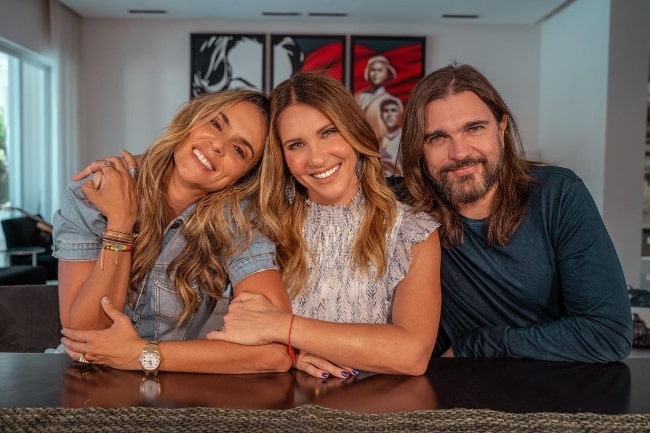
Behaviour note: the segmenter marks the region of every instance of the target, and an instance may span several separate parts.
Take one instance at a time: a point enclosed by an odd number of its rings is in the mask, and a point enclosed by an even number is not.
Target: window
[[[50,146],[51,141],[50,102],[50,67],[34,55],[9,46],[3,45],[0,40],[0,220],[18,215],[7,210],[8,207],[21,208],[30,213],[43,215],[48,221],[51,216],[51,199],[48,194],[48,184],[52,168],[48,165],[52,158]],[[4,237],[0,230],[0,239],[4,244]]]
[[[7,155],[8,138],[7,133],[8,128],[7,126],[8,118],[7,113],[8,111],[9,99],[7,94],[9,90],[9,68],[10,58],[7,54],[0,52],[0,206],[9,202],[9,171]],[[11,59],[13,64],[14,59]]]
[[[46,165],[52,154],[48,145],[51,127],[48,120],[49,106],[49,68],[25,56],[5,51],[0,44],[0,205],[11,205],[28,209],[32,213],[42,212],[47,201],[44,196],[47,179],[46,175],[51,169]]]

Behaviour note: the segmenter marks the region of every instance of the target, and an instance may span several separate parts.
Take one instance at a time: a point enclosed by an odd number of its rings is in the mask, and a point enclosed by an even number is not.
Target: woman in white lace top
[[[263,296],[245,295],[235,297],[226,316],[224,330],[210,333],[207,337],[246,344],[287,343],[291,355],[296,347],[295,367],[317,377],[347,377],[363,371],[418,375],[425,371],[437,336],[441,300],[439,275],[440,248],[436,221],[424,213],[414,214],[409,207],[397,201],[384,179],[376,138],[355,100],[340,82],[320,73],[302,72],[275,87],[271,95],[271,124],[269,153],[262,166],[260,197],[262,216],[277,247],[277,262],[292,299],[293,314],[277,311]]]

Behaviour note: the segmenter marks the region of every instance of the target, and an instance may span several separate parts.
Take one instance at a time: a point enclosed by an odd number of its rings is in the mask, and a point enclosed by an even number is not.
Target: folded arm
[[[202,340],[169,341],[159,342],[159,348],[161,355],[160,371],[215,373],[249,373],[287,371],[291,366],[286,347],[281,344],[270,344],[255,346],[247,346],[220,341]],[[113,324],[107,329],[94,331],[86,331],[64,328],[62,340],[70,357],[77,360],[83,352],[90,362],[125,370],[140,370],[139,357],[147,341],[139,336],[128,317],[119,310],[105,297],[100,306],[111,320]],[[287,295],[277,270],[269,269],[251,275],[243,279],[235,288],[236,292],[245,292],[264,293],[264,297],[279,311],[286,312],[291,311]]]
[[[119,252],[101,249],[101,233],[94,233],[93,229],[82,223],[80,216],[82,212],[97,212],[105,218],[105,229],[131,234],[137,214],[137,205],[134,180],[127,174],[127,164],[136,164],[133,160],[113,157],[105,159],[112,162],[114,166],[106,166],[99,172],[93,175],[93,179],[86,182],[74,194],[83,194],[85,198],[75,196],[68,190],[62,208],[55,217],[57,224],[55,239],[58,248],[62,248],[59,264],[59,301],[61,321],[64,327],[73,327],[77,329],[102,329],[110,326],[111,322],[101,309],[100,300],[106,295],[115,302],[118,308],[124,308],[131,265],[131,252]],[[75,257],[83,248],[87,250],[82,258]],[[65,239],[59,239],[59,232],[66,232]]]
[[[320,357],[340,366],[348,366],[360,370],[386,373],[419,375],[425,371],[437,336],[441,302],[439,276],[440,266],[440,246],[437,232],[433,232],[428,239],[412,247],[412,264],[407,274],[397,287],[393,304],[391,324],[335,323],[296,316],[291,327],[291,344],[300,350]],[[288,344],[291,314],[275,311],[251,296],[240,296],[233,301],[225,320],[225,332],[212,332],[208,337],[247,344],[256,344],[273,341]]]

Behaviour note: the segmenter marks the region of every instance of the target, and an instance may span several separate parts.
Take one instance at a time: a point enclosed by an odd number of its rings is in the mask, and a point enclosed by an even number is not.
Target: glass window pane
[[[49,130],[46,116],[47,84],[47,77],[46,70],[41,66],[23,62],[21,75],[22,81],[21,116],[22,120],[20,154],[20,195],[11,197],[21,197],[19,206],[33,213],[42,213],[45,195],[47,189],[42,187],[46,181],[46,176],[50,171],[46,164],[50,150],[46,138]],[[16,181],[18,173],[13,174],[13,180]]]
[[[10,76],[9,72],[10,62],[10,56],[4,53],[0,52],[0,205],[5,204],[9,202],[9,176],[7,152],[8,142],[9,138],[8,123],[11,118],[9,98],[10,88]]]

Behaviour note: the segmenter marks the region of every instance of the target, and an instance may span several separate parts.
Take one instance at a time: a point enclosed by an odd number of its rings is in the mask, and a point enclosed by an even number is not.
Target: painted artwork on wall
[[[385,176],[403,176],[401,166],[396,158],[401,136],[404,107],[413,88],[424,75],[425,55],[425,37],[389,37],[351,36],[352,58],[351,88],[357,101],[363,110],[379,141]]]
[[[191,83],[190,98],[203,93],[209,93],[225,89],[236,89],[243,88],[259,90],[265,90],[265,76],[264,72],[265,56],[265,34],[218,34],[196,33],[191,35]]]
[[[315,70],[324,72],[344,83],[346,67],[345,61],[346,43],[346,37],[341,35],[277,35],[271,35],[271,84],[272,88],[297,72]]]

